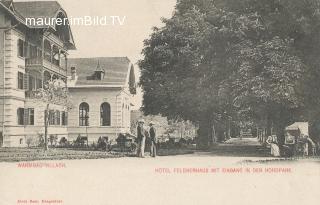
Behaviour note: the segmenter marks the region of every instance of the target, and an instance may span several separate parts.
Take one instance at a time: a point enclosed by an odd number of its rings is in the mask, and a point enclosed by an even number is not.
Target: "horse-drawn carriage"
[[[315,145],[314,143],[309,136],[308,126],[308,122],[296,122],[291,125],[285,128],[285,141],[283,146],[284,150],[284,154],[287,156],[306,156],[312,153],[314,156],[315,152]]]

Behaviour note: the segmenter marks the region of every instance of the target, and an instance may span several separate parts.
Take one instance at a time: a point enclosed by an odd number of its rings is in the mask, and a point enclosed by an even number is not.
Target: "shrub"
[[[45,141],[43,135],[44,134],[38,134],[38,146],[40,147],[44,147],[45,143]]]
[[[67,139],[64,137],[62,137],[59,142],[59,145],[62,147],[66,147],[68,143]]]
[[[108,147],[108,137],[99,137],[97,145],[97,149],[101,149],[105,151],[107,151]]]
[[[26,142],[28,149],[34,142],[34,138],[30,137],[28,137],[26,138]]]
[[[51,147],[52,146],[57,144],[58,137],[55,135],[50,135],[49,139]]]

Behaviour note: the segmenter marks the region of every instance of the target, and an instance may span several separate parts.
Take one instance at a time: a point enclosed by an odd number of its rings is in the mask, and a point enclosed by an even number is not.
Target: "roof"
[[[309,126],[308,122],[296,122],[286,127],[286,130],[295,130],[299,129],[302,134],[309,135],[308,130],[308,126]]]
[[[127,82],[127,78],[130,72],[129,68],[132,65],[127,57],[100,57],[96,58],[72,58],[68,59],[68,75],[70,76],[71,67],[76,67],[77,79],[75,83],[75,87],[92,86],[125,86]],[[94,80],[89,78],[96,72],[95,71],[105,71],[105,77],[101,80]]]
[[[55,31],[57,26],[53,25],[27,25],[26,18],[32,18],[37,19],[39,18],[46,19],[57,18],[58,14],[62,14],[67,19],[67,15],[61,6],[57,1],[26,1],[22,2],[9,0],[0,0],[0,6],[4,7],[9,13],[21,23],[30,28],[51,28]],[[75,49],[75,45],[71,29],[69,25],[63,25],[68,27],[68,32],[65,32],[66,37],[67,36],[65,44],[69,49]]]
[[[55,1],[28,1],[26,2],[13,2],[14,7],[16,11],[17,12],[25,18],[37,18],[41,17],[44,18],[51,17],[49,18],[55,17],[57,12],[61,9],[61,7],[59,3]]]

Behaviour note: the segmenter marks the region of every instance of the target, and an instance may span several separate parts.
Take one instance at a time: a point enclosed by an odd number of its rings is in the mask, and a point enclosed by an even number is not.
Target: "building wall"
[[[25,73],[25,59],[18,56],[18,39],[25,41],[25,35],[21,32],[15,29],[8,29],[6,30],[0,30],[0,86],[1,87],[0,96],[1,100],[0,105],[0,120],[1,124],[0,133],[0,146],[9,147],[22,147],[27,146],[26,139],[31,137],[35,138],[39,138],[39,134],[44,134],[44,116],[45,104],[35,100],[25,98],[25,89],[18,89],[18,72]],[[17,108],[35,108],[35,125],[18,125],[17,114]],[[67,137],[67,126],[49,126],[48,131],[48,136],[57,134],[58,138]],[[4,17],[3,12],[0,12],[0,26],[10,25],[10,21]],[[55,105],[51,104],[49,109],[55,109],[61,112],[66,109],[60,105]],[[4,134],[3,139],[1,138],[1,134]]]
[[[3,92],[4,92],[4,49],[4,45],[5,29],[0,29],[0,71],[0,90],[1,88],[0,95],[0,146],[2,146],[3,140],[3,130],[4,112],[4,106],[5,100]],[[8,24],[4,14],[0,9],[0,27],[5,28],[7,25]]]
[[[36,136],[40,133],[44,133],[44,128],[45,130],[44,123],[45,119],[44,118],[44,112],[46,108],[46,103],[37,101],[38,100],[31,99],[27,99],[25,104],[25,108],[34,108],[34,116],[35,120],[34,125],[31,125],[25,126],[25,135],[30,136]],[[68,134],[67,133],[67,125],[63,126],[63,125],[49,125],[48,128],[48,136],[53,135],[57,135],[58,139],[65,137],[67,138]],[[56,110],[60,111],[60,124],[61,124],[62,120],[61,115],[62,111],[65,111],[65,106],[53,104],[49,104],[49,110]]]
[[[122,92],[120,88],[116,89],[106,88],[69,88],[69,90],[73,107],[69,112],[68,130],[69,136],[69,140],[75,140],[79,135],[83,136],[87,136],[90,143],[97,141],[100,136],[108,136],[112,140],[116,139],[117,134],[122,133],[130,132],[130,112],[131,112],[129,96],[126,92]],[[111,126],[100,126],[100,105],[105,102],[109,103],[111,108]],[[79,105],[83,102],[89,103],[89,127],[79,127]]]
[[[5,133],[3,144],[5,146],[22,146],[21,139],[25,137],[24,134],[24,126],[18,125],[17,120],[17,108],[24,108],[25,97],[24,90],[18,89],[18,72],[25,73],[25,59],[18,57],[18,50],[17,45],[18,39],[25,40],[25,36],[20,32],[13,29],[11,29],[5,32],[5,42],[1,49],[4,53],[4,57],[5,61],[4,63],[5,81],[5,93],[4,97],[5,101],[5,113],[4,111],[5,126],[4,135]]]

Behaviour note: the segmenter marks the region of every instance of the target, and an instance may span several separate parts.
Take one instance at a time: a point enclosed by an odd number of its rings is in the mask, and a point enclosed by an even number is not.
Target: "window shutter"
[[[47,114],[48,114],[46,110],[44,110],[44,123],[46,127],[46,123],[48,123],[47,120]]]
[[[60,117],[61,119],[60,111],[56,111],[56,115],[55,113],[56,118],[55,125],[60,125]]]
[[[68,125],[68,112],[65,112],[65,125]]]
[[[24,42],[24,56],[25,58],[29,58],[29,46],[28,42]]]
[[[17,52],[18,56],[19,57],[23,57],[23,49],[24,51],[23,46],[23,41],[20,39],[18,39],[17,46],[18,50],[18,54]]]
[[[24,109],[24,125],[29,125],[29,109]]]
[[[24,79],[23,80],[24,84],[23,85],[25,90],[29,90],[29,74],[27,73],[24,74]]]
[[[33,108],[30,108],[29,111],[29,125],[35,125],[35,112]]]

